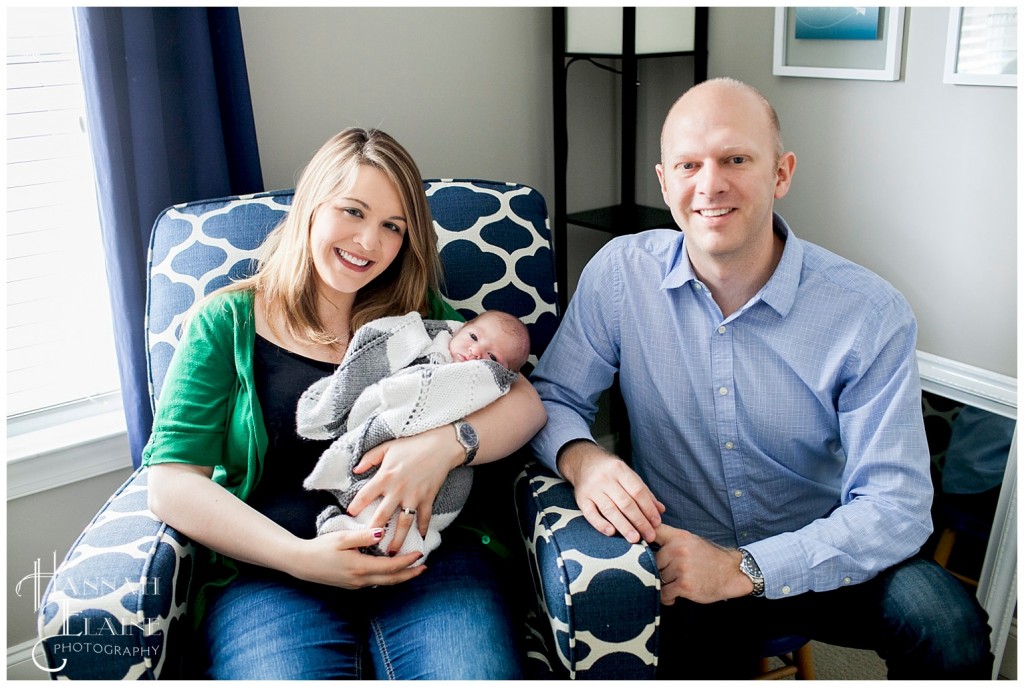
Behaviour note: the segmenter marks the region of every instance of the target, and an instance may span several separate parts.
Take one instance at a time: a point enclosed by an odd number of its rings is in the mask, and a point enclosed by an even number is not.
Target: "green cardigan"
[[[253,357],[255,338],[254,300],[252,291],[232,291],[215,296],[192,316],[169,366],[156,410],[151,437],[143,452],[143,464],[184,463],[213,467],[213,480],[241,499],[246,500],[259,480],[268,443],[267,434],[255,387]],[[200,570],[204,583],[194,598],[193,607],[194,620],[200,620],[211,587],[226,585],[237,573],[234,561],[210,551],[207,562],[213,569]],[[430,319],[462,320],[462,316],[432,292],[429,298]]]

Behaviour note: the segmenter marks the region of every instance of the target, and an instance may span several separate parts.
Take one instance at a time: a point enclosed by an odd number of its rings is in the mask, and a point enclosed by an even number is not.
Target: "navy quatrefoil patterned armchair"
[[[590,528],[576,507],[568,484],[521,455],[493,464],[505,472],[479,473],[475,485],[492,510],[507,512],[510,522],[517,514],[523,541],[516,560],[508,568],[518,596],[538,601],[537,610],[524,611],[524,635],[528,675],[539,678],[652,678],[657,648],[658,581],[652,553],[645,545],[632,546],[620,538],[608,539]],[[50,583],[39,609],[39,633],[52,677],[74,679],[174,678],[189,674],[191,624],[186,615],[197,545],[159,520],[147,508],[147,469],[137,470],[109,500],[79,537]],[[467,318],[487,309],[510,311],[529,326],[535,362],[558,326],[554,260],[544,198],[528,186],[468,180],[432,180],[424,182],[433,213],[446,277],[443,296]],[[168,209],[156,220],[150,248],[147,320],[150,390],[154,402],[159,397],[163,378],[177,344],[182,315],[198,298],[251,270],[255,251],[292,202],[290,190],[183,204]],[[494,503],[508,503],[507,509],[493,509]]]

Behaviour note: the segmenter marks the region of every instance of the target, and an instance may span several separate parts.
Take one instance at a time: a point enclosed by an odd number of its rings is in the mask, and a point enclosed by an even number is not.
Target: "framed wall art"
[[[1017,6],[989,7],[951,7],[944,74],[944,82],[953,84],[1005,86],[1017,87]]]
[[[905,8],[900,7],[778,7],[775,16],[773,73],[782,76],[894,81],[899,80],[901,71]]]

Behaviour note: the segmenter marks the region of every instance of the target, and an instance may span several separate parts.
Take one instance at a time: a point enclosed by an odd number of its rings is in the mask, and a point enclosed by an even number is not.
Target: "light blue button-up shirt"
[[[544,402],[549,420],[531,444],[539,459],[554,470],[557,451],[571,440],[590,439],[598,399],[617,373],[629,413],[634,469],[668,509],[662,520],[729,547],[742,546],[753,555],[764,575],[769,599],[860,583],[917,552],[931,531],[930,459],[923,424],[915,349],[916,323],[908,303],[891,285],[864,268],[794,236],[780,216],[775,216],[775,232],[786,240],[782,258],[770,280],[744,307],[726,318],[692,270],[680,231],[654,230],[613,239],[587,265],[560,328],[530,378]]]

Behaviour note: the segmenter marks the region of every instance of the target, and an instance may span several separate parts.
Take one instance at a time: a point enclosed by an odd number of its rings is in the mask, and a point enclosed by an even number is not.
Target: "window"
[[[93,169],[84,122],[85,113],[72,10],[68,8],[7,9],[7,316],[7,415],[11,417],[96,397],[118,390],[110,310],[95,197]]]
[[[7,132],[6,375],[8,500],[131,465],[121,404],[110,309],[96,202],[94,174],[85,122],[85,110],[72,8],[7,8]]]

